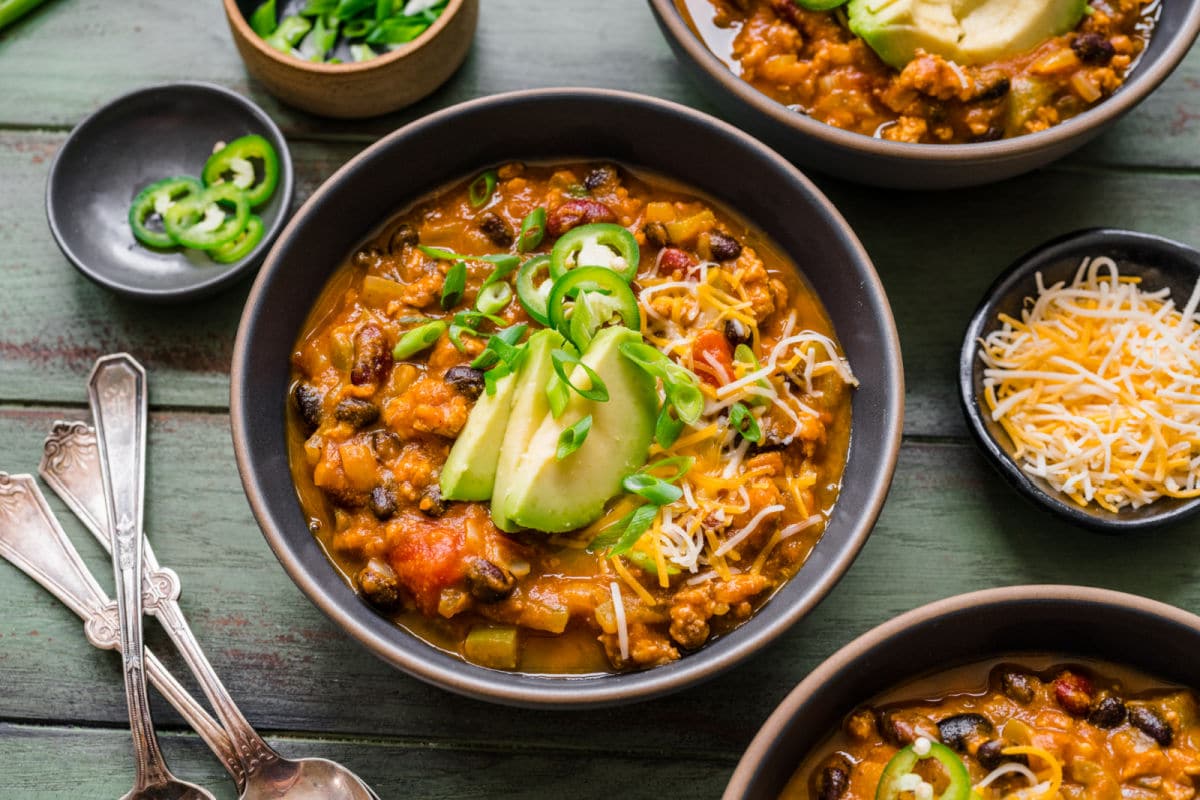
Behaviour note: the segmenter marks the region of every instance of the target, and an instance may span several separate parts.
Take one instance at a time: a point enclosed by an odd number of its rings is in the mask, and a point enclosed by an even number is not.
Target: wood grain
[[[160,560],[180,573],[184,588],[182,603],[208,653],[253,722],[267,729],[346,735],[365,732],[420,741],[497,746],[647,753],[682,752],[733,761],[777,702],[816,664],[858,633],[916,605],[961,592],[1002,584],[1079,581],[1138,593],[1200,611],[1200,563],[1179,557],[1200,532],[1197,522],[1155,534],[1152,547],[1072,529],[1022,501],[997,478],[972,447],[963,444],[911,443],[905,446],[892,493],[879,524],[853,569],[814,614],[749,663],[705,686],[635,707],[653,726],[630,724],[627,710],[540,712],[506,709],[452,696],[394,671],[344,636],[305,599],[274,561],[249,512],[239,486],[223,414],[169,412],[152,415],[147,525]],[[124,718],[117,658],[89,649],[73,616],[11,567],[0,563],[0,685],[37,687],[37,693],[0,693],[0,719],[66,721],[96,725],[121,725]],[[64,409],[7,409],[0,412],[0,440],[8,443],[5,467],[15,471],[35,466],[44,433]],[[63,522],[105,586],[108,570],[99,550],[73,520]],[[159,718],[181,723],[159,705]]]

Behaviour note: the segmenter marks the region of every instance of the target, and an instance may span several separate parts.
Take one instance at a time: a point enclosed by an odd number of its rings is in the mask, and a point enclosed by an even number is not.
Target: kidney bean
[[[906,746],[913,743],[919,737],[924,737],[936,741],[939,737],[939,732],[935,723],[927,717],[916,712],[899,710],[880,711],[877,720],[877,724],[880,732],[885,739],[898,746]]]
[[[658,268],[661,274],[686,273],[696,264],[695,258],[680,248],[669,247],[662,250],[658,259]]]
[[[377,384],[385,380],[393,365],[393,358],[382,329],[373,324],[368,324],[358,330],[354,337],[355,362],[351,372],[351,381],[354,385]]]
[[[609,223],[617,221],[616,214],[604,203],[589,199],[571,199],[556,208],[548,215],[546,230],[549,234],[556,237],[561,235],[580,225],[605,222]]]
[[[1093,688],[1090,680],[1083,676],[1070,671],[1064,671],[1054,680],[1053,685],[1055,696],[1060,706],[1073,716],[1082,717],[1087,715],[1092,705],[1093,697]]]

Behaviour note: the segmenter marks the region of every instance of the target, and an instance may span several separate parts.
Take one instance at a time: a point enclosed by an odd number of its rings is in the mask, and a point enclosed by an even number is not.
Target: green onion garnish
[[[682,423],[689,424],[696,422],[704,408],[704,397],[699,387],[699,382],[694,374],[677,364],[655,348],[647,344],[635,342],[628,342],[620,346],[621,353],[651,375],[662,379],[668,402],[674,407]]]
[[[662,448],[667,448],[674,444],[686,424],[674,414],[675,408],[668,401],[663,403],[656,421],[655,432],[655,440]]]
[[[508,327],[489,337],[488,342],[483,352],[469,365],[477,369],[487,369],[502,361],[511,367],[515,366],[525,348],[515,346],[529,326],[524,323]]]
[[[520,260],[516,255],[500,254],[488,256],[483,259],[496,266],[484,281],[480,288],[484,288],[501,281],[518,268],[520,264]]]
[[[491,198],[495,190],[498,176],[494,170],[488,170],[475,179],[468,188],[468,197],[471,207],[476,208],[484,206]]]
[[[465,289],[466,279],[466,263],[462,261],[456,261],[447,272],[442,291],[440,304],[443,309],[448,309],[457,305],[461,299]]]
[[[623,479],[622,486],[626,491],[640,496],[657,505],[665,505],[675,502],[684,494],[680,488],[672,485],[666,481],[643,472],[639,472],[627,476]]]
[[[592,418],[590,414],[585,416],[572,425],[563,430],[558,440],[556,455],[556,459],[561,461],[576,451],[585,441],[592,426]]]
[[[696,458],[688,456],[674,456],[657,461],[642,468],[639,472],[653,474],[662,470],[670,468],[674,470],[669,476],[657,476],[668,483],[673,483],[687,474],[694,465]]]
[[[482,287],[476,299],[476,307],[479,312],[489,315],[495,314],[504,309],[512,299],[513,295],[512,289],[507,283],[499,282]]]
[[[440,320],[435,320],[405,332],[394,347],[392,354],[395,360],[405,359],[432,346],[447,329],[447,324]]]
[[[602,531],[587,547],[587,551],[593,553],[606,550],[609,557],[623,554],[633,547],[644,533],[650,528],[659,510],[659,506],[649,503],[635,509]]]
[[[544,237],[547,219],[547,213],[545,207],[538,207],[523,219],[517,241],[517,252],[525,253],[536,249],[541,243]]]
[[[546,389],[547,398],[552,417],[556,418],[560,416],[565,408],[569,400],[569,390],[565,384],[559,379],[557,375],[553,375],[548,382]]]
[[[554,349],[551,353],[551,360],[554,371],[560,380],[568,387],[586,399],[601,402],[608,402],[609,396],[606,385],[596,372],[590,367],[582,362],[580,358],[564,350]],[[590,388],[585,389],[573,384],[567,374],[566,365],[578,366],[583,370],[590,382]]]
[[[747,407],[740,402],[732,404],[729,410],[729,423],[732,428],[740,433],[743,438],[753,443],[758,443],[762,437],[761,429],[757,420]]]

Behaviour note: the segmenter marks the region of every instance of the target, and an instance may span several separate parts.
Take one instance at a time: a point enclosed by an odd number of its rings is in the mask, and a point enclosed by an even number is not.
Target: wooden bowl
[[[232,36],[248,71],[274,95],[285,103],[318,115],[339,118],[366,118],[398,110],[423,98],[445,83],[464,61],[474,36],[479,12],[479,0],[450,0],[444,12],[428,30],[412,42],[368,61],[342,64],[319,64],[302,61],[268,46],[248,25],[247,16],[257,4],[257,0],[224,0],[224,8]]]

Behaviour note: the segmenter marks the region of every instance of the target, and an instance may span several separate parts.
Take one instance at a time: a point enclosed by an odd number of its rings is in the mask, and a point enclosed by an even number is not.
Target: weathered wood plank
[[[367,781],[381,797],[437,799],[560,797],[603,800],[616,796],[631,798],[662,798],[664,786],[687,786],[689,797],[718,797],[734,768],[733,762],[695,759],[680,751],[667,761],[599,753],[580,758],[570,753],[529,753],[509,748],[469,749],[442,747],[423,742],[268,737],[286,755],[317,755],[344,763]],[[0,797],[28,800],[75,800],[80,797],[119,797],[129,790],[133,780],[128,734],[123,730],[0,724],[0,750],[5,756],[0,772]],[[195,735],[165,732],[160,738],[172,772],[211,790],[219,800],[232,800],[237,796],[231,782]]]
[[[1200,193],[1200,176],[1062,167],[977,190],[937,194],[871,190],[828,179],[819,181],[863,239],[883,278],[899,324],[908,380],[906,431],[919,435],[961,435],[964,429],[955,398],[954,379],[960,336],[973,309],[998,272],[1020,254],[1048,238],[1082,226],[1119,225],[1200,243],[1200,219],[1177,198]],[[0,401],[83,402],[84,379],[96,355],[127,348],[143,361],[153,374],[152,402],[161,405],[221,408],[227,407],[229,357],[248,281],[218,297],[183,308],[155,308],[123,300],[91,284],[70,267],[51,241],[41,205],[28,200],[42,191],[49,161],[63,133],[0,133],[0,170],[11,189],[0,194],[0,279],[6,287],[0,299]],[[299,142],[294,146],[300,201],[358,149],[358,145]]]
[[[505,709],[453,696],[394,671],[348,640],[301,595],[276,563],[253,522],[239,486],[223,415],[172,413],[154,415],[151,433],[147,524],[161,561],[179,571],[185,589],[182,603],[208,653],[253,722],[266,729],[352,735],[358,733],[458,744],[514,745],[596,752],[684,753],[733,760],[785,693],[816,664],[858,633],[922,602],[993,585],[1032,582],[1081,582],[1132,591],[1200,611],[1200,563],[1180,557],[1200,533],[1198,522],[1155,534],[1152,546],[1132,546],[1129,539],[1098,536],[1068,527],[1023,502],[996,477],[973,448],[963,444],[907,444],[892,493],[878,528],[850,573],[811,616],[758,657],[708,685],[638,707],[637,717],[655,721],[651,726],[632,724],[629,710],[558,713]],[[70,720],[85,724],[121,724],[124,714],[117,658],[88,649],[76,618],[10,566],[0,564],[0,685],[22,689],[0,693],[0,720]],[[5,442],[3,467],[15,472],[35,467],[44,433],[60,410],[5,409],[0,415],[0,441]],[[105,586],[110,572],[97,547],[73,520],[64,519],[71,536]],[[181,721],[158,704],[159,717],[176,725]]]
[[[123,4],[124,13],[114,16],[105,0],[58,0],[0,36],[0,126],[70,126],[113,97],[146,83],[173,80],[208,80],[250,95],[291,133],[307,136],[345,135],[370,140],[434,109],[483,95],[541,86],[598,86],[627,89],[672,99],[707,110],[712,108],[672,56],[643,0],[613,0],[603,3],[541,4],[535,9],[522,0],[489,0],[483,6],[476,44],[466,64],[441,91],[412,109],[366,122],[325,121],[281,106],[246,74],[233,45],[219,3],[163,4],[145,0]],[[1131,165],[1194,167],[1200,162],[1200,55],[1192,54],[1170,80],[1113,131],[1078,157],[1086,160]],[[72,58],[63,60],[60,48],[46,43],[70,43]]]

